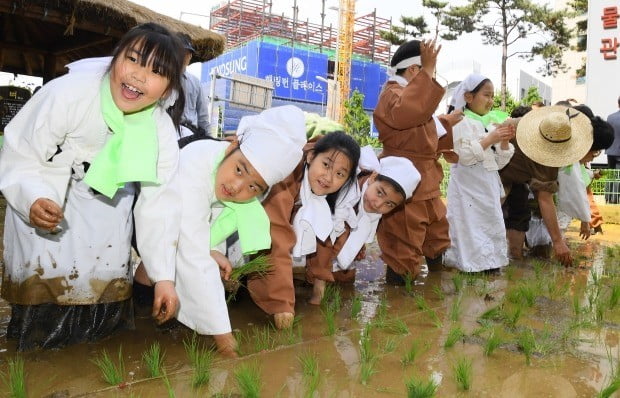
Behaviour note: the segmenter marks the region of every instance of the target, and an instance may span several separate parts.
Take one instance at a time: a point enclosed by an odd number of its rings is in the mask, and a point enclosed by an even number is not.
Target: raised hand
[[[441,45],[437,45],[435,39],[430,40],[426,40],[422,41],[420,45],[421,57],[422,70],[429,74],[429,76],[433,77],[435,73],[436,66],[438,53],[441,49]]]

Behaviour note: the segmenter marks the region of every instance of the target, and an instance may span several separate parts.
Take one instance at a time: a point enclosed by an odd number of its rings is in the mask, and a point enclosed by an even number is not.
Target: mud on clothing
[[[14,305],[10,330],[17,331],[28,329],[30,334],[19,333],[18,348],[59,346],[100,338],[118,328],[132,327],[133,312],[125,306],[131,296],[130,239],[132,228],[131,208],[134,194],[133,183],[128,183],[110,199],[94,192],[83,181],[85,163],[91,163],[111,135],[101,113],[99,91],[102,73],[93,71],[67,74],[46,84],[22,109],[5,129],[5,144],[0,155],[0,188],[8,201],[4,235],[4,269],[1,296]],[[157,129],[158,147],[157,174],[160,184],[142,184],[135,211],[138,244],[153,281],[174,280],[174,263],[180,208],[161,206],[162,200],[175,203],[179,197],[172,175],[176,172],[178,157],[174,125],[163,108],[157,107],[153,114]],[[49,198],[63,207],[64,216],[59,233],[51,234],[29,225],[30,206],[39,198]]]

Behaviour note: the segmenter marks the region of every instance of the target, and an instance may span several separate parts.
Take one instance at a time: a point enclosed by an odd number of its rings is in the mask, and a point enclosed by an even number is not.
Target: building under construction
[[[325,0],[321,0],[321,24],[312,22],[308,19],[300,20],[297,15],[298,11],[297,0],[293,0],[293,18],[272,13],[272,0],[230,0],[213,7],[210,13],[210,29],[225,36],[229,50],[254,39],[268,37],[278,40],[283,44],[294,47],[300,45],[305,46],[320,53],[334,54],[338,43],[338,28],[331,25],[325,25]],[[354,58],[360,58],[371,62],[388,63],[391,57],[391,46],[389,42],[381,38],[379,31],[391,31],[392,19],[378,17],[375,9],[372,13],[355,17],[352,36],[352,53]]]

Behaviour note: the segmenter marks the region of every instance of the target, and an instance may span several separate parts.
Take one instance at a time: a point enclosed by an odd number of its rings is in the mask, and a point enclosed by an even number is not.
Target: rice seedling
[[[357,318],[357,317],[360,313],[362,309],[362,298],[360,295],[356,294],[353,298],[351,304],[351,317],[352,319]]]
[[[378,305],[375,319],[378,320],[383,321],[387,318],[388,306],[387,298],[383,297],[380,300],[379,305]]]
[[[404,274],[403,278],[405,285],[405,290],[409,295],[413,295],[414,293],[413,288],[415,279],[411,273],[408,272]]]
[[[326,286],[324,295],[321,301],[321,307],[324,310],[331,306],[334,312],[340,311],[342,301],[340,288],[334,284],[327,284]]]
[[[526,364],[530,365],[531,361],[531,357],[534,352],[536,345],[536,341],[533,333],[531,329],[527,329],[521,333],[517,338],[517,344],[524,354],[526,358]]]
[[[235,379],[242,396],[245,398],[259,398],[262,387],[261,375],[260,369],[257,363],[245,363],[238,366],[234,373]]]
[[[455,322],[459,320],[461,309],[461,297],[456,297],[453,301],[451,306],[449,315],[450,319],[451,320]]]
[[[397,347],[397,340],[393,337],[388,337],[384,343],[383,352],[385,354],[391,353],[395,351]]]
[[[603,390],[601,390],[597,396],[597,398],[611,398],[614,393],[619,390],[620,390],[620,377],[614,377],[610,382]]]
[[[533,307],[535,303],[537,294],[535,287],[531,284],[527,284],[523,283],[517,288],[517,292],[521,302],[529,307]]]
[[[111,385],[117,385],[123,382],[125,371],[124,363],[122,355],[122,346],[120,346],[118,354],[118,364],[114,363],[105,348],[100,355],[90,361],[100,369],[104,381]]]
[[[446,349],[451,348],[460,340],[465,336],[465,334],[461,328],[461,327],[457,325],[458,326],[453,326],[449,331],[445,341],[444,344],[444,348]]]
[[[17,398],[26,398],[26,390],[25,377],[24,362],[21,357],[16,357],[16,358],[8,360],[8,375],[3,373],[1,375],[2,380],[10,397]]]
[[[520,305],[516,305],[512,311],[505,314],[505,318],[504,319],[507,326],[514,329],[516,325],[521,317],[523,309]]]
[[[489,356],[502,344],[502,340],[497,330],[494,329],[489,336],[485,342],[483,349],[483,352],[485,356]]]
[[[194,366],[194,371],[192,379],[192,387],[197,388],[208,383],[211,378],[211,371],[213,362],[215,358],[215,354],[212,350],[208,350],[203,348],[199,350],[196,356]]]
[[[498,321],[502,319],[504,315],[502,308],[500,305],[489,308],[479,316],[479,319],[485,320],[489,320]]]
[[[620,283],[616,283],[611,286],[611,288],[610,293],[608,301],[608,305],[609,309],[613,309],[617,306],[620,301]]]
[[[326,323],[325,336],[333,336],[336,331],[336,310],[333,305],[327,305],[325,309],[321,311],[322,314]]]
[[[271,269],[272,265],[268,255],[260,255],[245,263],[234,267],[232,271],[229,279],[232,281],[238,281],[245,276],[251,274],[258,274],[259,276],[263,276],[269,273]]]
[[[168,395],[168,398],[175,398],[175,393],[165,369],[163,369],[162,372],[163,375],[162,380],[166,388],[166,391]]]
[[[453,368],[456,382],[459,388],[465,391],[469,390],[471,386],[473,377],[472,366],[472,362],[469,358],[461,357],[457,359],[457,360]]]
[[[402,319],[398,318],[395,318],[388,321],[386,321],[384,328],[389,332],[395,334],[401,335],[405,335],[409,334],[409,329],[407,325]]]
[[[510,266],[504,267],[503,272],[505,276],[508,281],[512,281],[514,280],[515,272],[515,268],[509,265]]]
[[[261,327],[259,326],[254,326],[254,332],[252,340],[254,348],[254,352],[258,352],[267,351],[273,349],[276,345],[274,333],[274,329],[272,325],[265,325]]]
[[[432,289],[432,291],[436,294],[438,299],[443,301],[445,298],[445,294],[442,289],[441,286],[437,285],[434,285]]]
[[[608,302],[604,300],[602,295],[599,295],[595,303],[595,309],[594,314],[596,322],[600,324],[604,321],[604,317]]]
[[[541,276],[544,263],[540,260],[534,260],[532,263],[535,276],[536,280],[542,279],[541,278]]]
[[[421,343],[417,340],[413,340],[411,347],[407,350],[401,359],[401,365],[406,366],[414,362],[415,360],[419,355],[422,351]]]
[[[360,382],[364,385],[366,385],[371,376],[377,372],[375,368],[376,363],[378,359],[374,357],[366,361],[362,361],[360,364]]]
[[[164,353],[162,353],[159,343],[155,341],[143,354],[142,359],[145,365],[147,372],[148,376],[153,378],[158,377],[162,375]]]
[[[198,341],[197,335],[194,331],[191,338],[187,338],[183,340],[183,343],[186,354],[188,357],[192,366],[195,366],[196,360],[200,349],[200,345]]]
[[[460,272],[456,272],[453,277],[452,280],[454,287],[456,293],[461,292],[464,286],[464,282],[465,276],[464,274]]]
[[[320,377],[318,361],[316,354],[307,352],[298,357],[298,360],[301,365],[302,369],[302,375],[305,387],[306,388],[305,397],[311,398],[317,390],[320,382]]]
[[[577,319],[578,318],[580,317],[583,311],[581,305],[579,296],[581,295],[577,293],[575,293],[572,298],[572,305],[573,313]]]
[[[429,305],[423,296],[419,295],[416,295],[414,300],[418,308],[424,312],[430,311],[431,309]]]
[[[295,316],[294,318],[292,327],[283,329],[279,331],[279,335],[283,337],[283,344],[288,345],[292,345],[298,343],[302,341],[302,329],[301,316]]]
[[[422,380],[417,378],[414,376],[406,382],[407,394],[407,398],[430,398],[434,397],[437,391],[438,386],[435,381],[431,378],[428,380]]]

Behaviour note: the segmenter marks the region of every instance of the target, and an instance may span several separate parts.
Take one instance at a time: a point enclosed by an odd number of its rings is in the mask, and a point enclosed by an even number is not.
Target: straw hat
[[[551,167],[563,167],[579,161],[591,148],[593,141],[592,125],[588,117],[575,109],[562,106],[551,106],[533,110],[527,113],[517,124],[516,138],[518,145],[526,156],[540,164]]]

